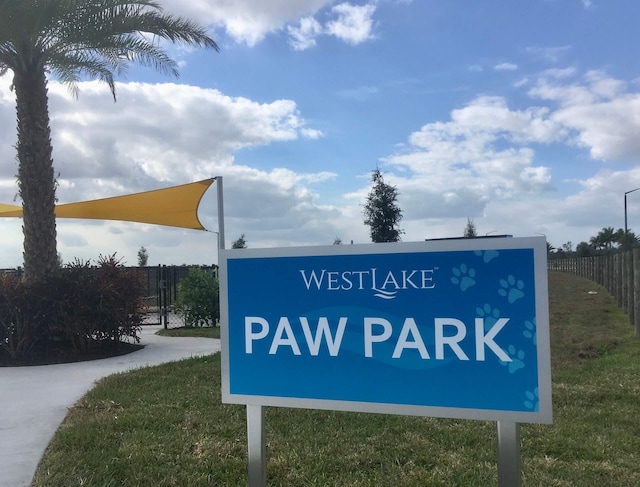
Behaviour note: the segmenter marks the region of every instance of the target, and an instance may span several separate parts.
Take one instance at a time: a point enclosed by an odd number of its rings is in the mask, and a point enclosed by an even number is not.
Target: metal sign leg
[[[249,487],[266,487],[266,445],[264,437],[264,406],[247,405],[247,428],[248,450],[248,465]]]
[[[521,478],[520,471],[520,454],[519,423],[514,423],[497,421],[498,443],[498,487],[520,487],[520,482]]]

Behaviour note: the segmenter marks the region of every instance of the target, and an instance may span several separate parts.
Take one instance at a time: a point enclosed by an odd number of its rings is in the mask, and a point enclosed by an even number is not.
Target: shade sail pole
[[[224,217],[223,190],[223,176],[216,176],[217,192],[217,197],[218,219],[218,239],[219,249],[225,249]]]

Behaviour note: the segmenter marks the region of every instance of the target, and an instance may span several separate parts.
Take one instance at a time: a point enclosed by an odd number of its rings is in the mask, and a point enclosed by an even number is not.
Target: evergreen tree
[[[239,238],[232,243],[232,249],[242,249],[247,248],[246,240],[245,238],[245,234],[243,233]]]
[[[365,218],[364,223],[370,227],[370,234],[372,242],[397,242],[401,240],[400,235],[405,232],[399,228],[399,223],[403,217],[402,212],[397,203],[398,191],[396,187],[385,183],[380,170],[376,168],[372,173],[371,178],[373,186],[367,198],[364,208],[364,214]]]
[[[477,236],[477,232],[475,224],[473,220],[474,219],[468,218],[467,220],[467,224],[464,230],[463,237],[466,238],[476,238]]]
[[[148,263],[148,252],[147,250],[143,245],[139,250],[137,254],[138,260],[138,266],[141,267],[146,267]]]
[[[576,256],[580,258],[583,257],[590,257],[596,255],[596,251],[594,247],[585,241],[581,241],[576,247]]]

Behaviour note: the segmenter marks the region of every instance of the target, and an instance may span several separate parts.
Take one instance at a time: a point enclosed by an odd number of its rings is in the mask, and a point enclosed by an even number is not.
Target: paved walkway
[[[141,336],[141,342],[146,348],[126,355],[87,362],[42,366],[5,368],[0,366],[0,487],[26,487],[30,485],[38,463],[46,447],[66,415],[69,408],[91,389],[97,380],[108,375],[145,366],[154,365],[186,358],[211,354],[220,351],[220,340],[207,338],[184,338],[162,337],[154,334],[161,326],[144,326]]]

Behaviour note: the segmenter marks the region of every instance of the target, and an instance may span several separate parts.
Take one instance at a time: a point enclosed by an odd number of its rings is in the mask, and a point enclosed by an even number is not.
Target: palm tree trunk
[[[34,68],[14,73],[14,84],[16,95],[18,139],[17,145],[18,161],[18,185],[23,204],[24,262],[25,279],[37,280],[53,274],[58,267],[58,261],[56,245],[55,196],[55,181],[53,168],[51,139],[48,109],[47,80],[43,69]]]

